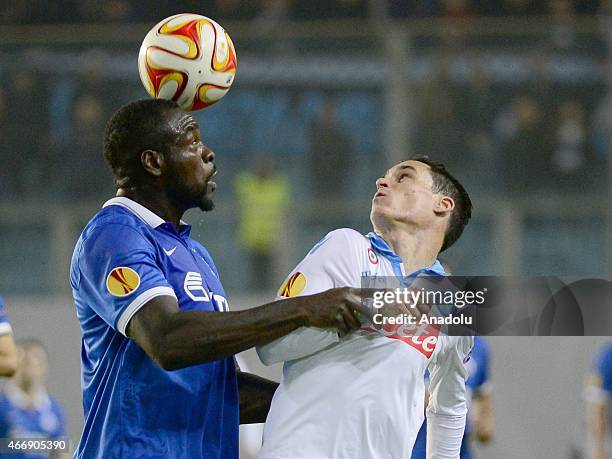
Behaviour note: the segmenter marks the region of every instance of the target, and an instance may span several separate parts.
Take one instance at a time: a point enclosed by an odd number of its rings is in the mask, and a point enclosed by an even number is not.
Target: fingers
[[[341,311],[338,311],[335,317],[336,319],[336,326],[338,330],[338,336],[342,338],[343,337],[350,331],[348,324],[345,322],[344,317]]]
[[[357,312],[369,319],[371,319],[375,312],[373,307],[366,304],[366,299],[371,298],[376,289],[369,289],[349,288],[346,298],[346,303],[352,310]]]
[[[343,317],[344,321],[351,330],[358,330],[361,326],[361,322],[358,317],[356,312],[351,308],[342,308],[341,312]]]

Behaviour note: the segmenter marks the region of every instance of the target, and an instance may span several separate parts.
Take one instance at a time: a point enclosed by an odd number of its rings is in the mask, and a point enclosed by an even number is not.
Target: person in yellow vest
[[[251,263],[251,288],[259,290],[272,288],[273,280],[271,275],[274,271],[274,254],[282,236],[283,223],[290,196],[290,187],[287,178],[275,169],[272,158],[266,156],[257,160],[257,164],[253,171],[246,171],[241,173],[236,177],[235,186],[237,200],[239,208],[239,240],[241,245],[249,255]]]

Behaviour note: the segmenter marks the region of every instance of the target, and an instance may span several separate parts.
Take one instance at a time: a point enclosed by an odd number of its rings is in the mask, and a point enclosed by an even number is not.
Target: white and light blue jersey
[[[2,297],[0,297],[0,335],[2,335],[12,333],[12,329],[7,315],[5,311],[4,305]]]
[[[0,395],[0,438],[10,439],[19,441],[27,439],[46,440],[60,439],[66,435],[66,422],[63,410],[57,401],[44,391],[40,391],[34,398],[34,406],[30,400],[14,382],[8,381]],[[16,451],[11,453],[5,452],[1,454],[1,458],[12,459],[39,459],[49,457],[48,454],[33,453],[24,451]]]
[[[181,222],[178,229],[136,202],[124,197],[117,197],[108,201],[100,212],[87,224],[78,241],[73,254],[70,277],[76,309],[83,337],[81,354],[83,402],[85,418],[84,430],[75,454],[75,458],[136,458],[161,459],[184,458],[229,459],[238,457],[238,425],[239,421],[237,381],[234,360],[230,357],[173,371],[165,371],[125,334],[128,323],[141,307],[156,296],[173,296],[177,298],[180,310],[226,311],[228,307],[217,270],[205,248],[189,237],[191,227]]]
[[[369,326],[340,338],[336,330],[304,327],[257,349],[260,359],[266,364],[284,361],[282,381],[274,396],[264,429],[263,444],[258,459],[369,459],[408,458],[418,431],[424,419],[424,373],[428,367],[432,373],[429,418],[442,417],[460,424],[460,434],[456,439],[443,436],[438,443],[447,451],[458,451],[466,413],[465,386],[466,370],[463,362],[472,345],[471,337],[446,336],[433,326],[423,326],[409,334],[397,329],[379,331]],[[340,229],[331,232],[311,250],[286,279],[279,291],[279,299],[312,294],[336,287],[361,287],[365,277],[398,277],[404,282],[410,282],[420,275],[445,275],[444,270],[439,261],[414,273],[406,273],[402,260],[380,236],[374,233],[365,236],[351,229]],[[448,457],[434,452],[434,457]]]

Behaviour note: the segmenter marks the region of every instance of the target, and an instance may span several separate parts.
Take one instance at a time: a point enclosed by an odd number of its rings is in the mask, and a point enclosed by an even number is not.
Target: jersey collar
[[[103,206],[103,208],[113,205],[123,207],[129,210],[138,217],[153,228],[156,228],[166,223],[165,220],[150,210],[133,200],[123,196],[119,196],[108,200]],[[180,224],[182,226],[188,226],[188,224],[181,219]]]
[[[394,272],[398,277],[404,277],[403,272],[403,261],[401,257],[394,253],[390,246],[387,243],[381,236],[374,232],[370,232],[366,236],[370,241],[371,246],[374,251],[380,255],[388,259],[392,264]],[[432,266],[421,269],[407,276],[412,278],[422,274],[435,275],[442,276],[447,274],[439,260],[436,260]]]

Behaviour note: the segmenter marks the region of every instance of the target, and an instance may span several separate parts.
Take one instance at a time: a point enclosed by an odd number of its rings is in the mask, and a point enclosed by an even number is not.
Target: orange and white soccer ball
[[[207,17],[195,14],[183,13],[164,19],[148,32],[141,45],[138,62],[140,78],[147,92],[153,97],[174,100],[184,110],[193,111],[205,108],[220,100],[228,91],[234,81],[237,65],[236,53],[230,37],[218,23]]]

